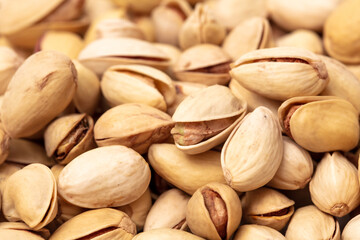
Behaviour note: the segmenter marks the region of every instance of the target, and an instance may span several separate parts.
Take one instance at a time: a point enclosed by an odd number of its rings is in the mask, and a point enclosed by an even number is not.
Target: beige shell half
[[[58,211],[57,200],[57,188],[55,179],[49,168],[44,165],[35,163],[37,164],[31,164],[16,172],[7,179],[3,196],[3,212],[8,221],[14,221],[22,220],[31,228],[35,230],[40,229],[52,221],[55,217]]]
[[[49,240],[68,240],[85,238],[90,239],[114,239],[131,240],[136,233],[136,226],[126,214],[118,210],[113,209],[109,208],[101,208],[103,209],[90,210],[80,214],[74,217],[63,224],[53,233]]]
[[[234,236],[233,240],[254,240],[252,239],[261,240],[269,240],[267,239],[276,240],[286,240],[286,239],[281,233],[277,231],[272,228],[265,226],[253,224],[248,224],[246,225],[241,225],[238,230],[236,234]]]
[[[0,47],[0,95],[4,94],[11,79],[14,74],[19,66],[22,64],[23,60],[12,48],[3,46],[4,47]]]
[[[145,41],[129,38],[105,38],[103,39],[95,40],[85,47],[80,53],[78,59],[84,66],[92,70],[98,75],[102,75],[105,70],[111,66],[121,64],[140,64],[147,65],[164,70],[169,66],[170,62],[168,57],[156,47]]]
[[[189,155],[180,150],[173,144],[154,144],[149,147],[148,156],[149,162],[156,172],[158,174],[168,182],[189,194],[193,194],[198,188],[208,183],[213,182],[225,183],[224,175],[223,175],[220,163],[220,153],[215,151],[209,151],[195,155]],[[181,165],[181,168],[177,167]]]
[[[23,222],[1,222],[0,225],[0,230],[5,229],[7,229],[18,230],[35,234],[43,237],[46,239],[48,239],[50,235],[50,231],[48,229],[44,228],[37,230],[36,232]]]
[[[137,234],[132,240],[168,240],[169,238],[172,240],[206,240],[193,234],[180,230],[162,228],[164,229],[155,229]]]
[[[299,47],[304,48],[314,53],[319,54],[323,54],[324,52],[322,44],[322,40],[319,35],[315,32],[310,30],[300,29],[299,29],[287,34],[286,34],[278,39],[277,38],[276,45],[279,47]]]
[[[360,215],[356,215],[358,216],[352,218],[345,226],[342,233],[341,238],[343,240],[351,240],[360,238]]]
[[[30,240],[44,240],[44,238],[40,237],[40,236],[29,231],[20,230],[12,229],[0,229],[0,238],[2,239],[21,240],[25,240],[23,239]]]

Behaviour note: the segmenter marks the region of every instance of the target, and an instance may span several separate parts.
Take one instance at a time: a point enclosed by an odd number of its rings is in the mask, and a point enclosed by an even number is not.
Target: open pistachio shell
[[[340,240],[340,229],[339,222],[333,217],[321,211],[313,205],[308,205],[310,206],[303,207],[296,210],[288,226],[285,237],[289,240],[310,240],[319,239]]]
[[[156,172],[158,174],[168,182],[189,194],[193,194],[199,187],[211,182],[215,182],[226,183],[221,169],[220,160],[220,153],[215,151],[209,151],[195,155],[189,155],[178,149],[172,144],[153,144],[149,149],[148,156],[149,162]],[[177,167],[181,165],[181,168]]]
[[[96,123],[94,129],[94,134],[95,140],[98,146],[116,145],[119,144],[132,148],[141,154],[146,153],[149,147],[153,143],[162,142],[170,136],[170,130],[174,125],[174,124],[170,116],[163,112],[155,108],[143,104],[133,103],[126,103],[128,104],[123,104],[110,109],[101,116]]]
[[[218,46],[210,44],[200,44],[189,48],[182,53],[174,67],[174,73],[178,80],[182,81],[195,82],[204,84],[209,85],[219,84],[226,85],[230,80],[230,76],[228,72],[230,70],[230,66],[231,58]]]
[[[11,79],[14,74],[19,66],[22,64],[23,60],[14,50],[9,47],[0,47],[0,95],[4,94]]]
[[[230,72],[233,78],[246,88],[268,98],[282,101],[295,96],[308,96],[319,94],[326,86],[329,80],[326,67],[322,60],[315,54],[305,49],[288,47],[273,48],[256,50],[243,55],[231,66],[232,70]]]
[[[65,116],[61,117],[52,122],[47,128],[44,135],[44,140],[46,152],[48,157],[53,157],[55,161],[62,164],[66,164],[79,155],[95,147],[95,143],[93,139],[93,132],[94,124],[93,119],[89,116],[85,114],[72,114]]]
[[[10,138],[7,134],[3,129],[0,122],[0,164],[2,164],[7,158],[9,154],[10,150]]]
[[[272,228],[265,226],[253,224],[248,224],[250,225],[241,225],[238,230],[233,239],[234,240],[254,240],[252,239],[261,240],[270,240],[268,239],[275,240],[286,240],[286,239],[281,233],[277,231]]]
[[[175,188],[165,192],[161,194],[152,207],[147,215],[144,227],[144,232],[149,231],[153,229],[165,228],[178,229],[183,230],[187,228],[186,215],[186,209],[190,196],[179,190]]]
[[[0,230],[6,229],[13,230],[18,230],[22,231],[27,232],[38,235],[40,238],[40,236],[46,239],[48,239],[50,235],[50,233],[48,229],[44,228],[37,230],[36,232],[23,222],[1,222],[0,225]],[[1,234],[0,236],[1,238]],[[5,237],[4,239],[6,239]]]
[[[281,193],[275,190],[268,188],[263,187],[252,191],[247,192],[241,200],[243,209],[243,216],[246,222],[256,224],[267,226],[275,229],[279,231],[285,226],[290,219],[294,212],[294,206],[295,202],[291,200]]]
[[[202,238],[187,232],[175,229],[168,229],[164,228],[162,229],[155,229],[137,234],[132,240],[169,240],[167,239],[176,240],[204,240],[204,238]]]
[[[323,51],[322,40],[319,35],[315,32],[310,30],[300,29],[299,29],[285,35],[276,40],[276,45],[279,47],[297,47],[304,48],[314,53],[319,54],[323,54],[324,50]]]
[[[236,192],[227,185],[219,183],[210,183],[203,186],[196,191],[190,199],[187,206],[186,216],[186,220],[192,232],[197,235],[210,240],[228,240],[239,226],[242,215],[241,202]]]
[[[9,177],[6,182],[3,197],[3,201],[2,206],[5,217],[10,221],[15,221],[22,220],[31,228],[35,230],[40,229],[52,221],[55,217],[58,210],[57,201],[57,188],[55,179],[49,168],[44,165],[35,163],[37,164],[31,164],[16,172]]]
[[[317,152],[323,152],[340,150],[344,151],[348,151],[354,148],[357,144],[359,140],[359,133],[358,112],[351,103],[341,98],[330,96],[311,96],[307,97],[295,97],[283,102],[278,111],[280,123],[285,133],[293,138],[297,144],[310,151]]]
[[[131,149],[124,146],[116,145],[114,146],[99,147],[86,152],[80,155],[66,165],[59,175],[59,193],[64,199],[73,204],[81,207],[90,208],[115,207],[128,204],[139,198],[146,190],[150,181],[150,170],[148,165],[140,154]]]
[[[131,240],[136,233],[136,226],[126,214],[118,210],[113,209],[109,208],[101,208],[103,209],[90,210],[80,214],[69,220],[60,226],[52,235],[49,240],[61,240],[84,239],[108,239]]]
[[[351,219],[346,225],[343,230],[341,237],[342,240],[348,240],[359,239],[360,237],[360,215],[357,215],[357,216]]]
[[[169,66],[170,62],[168,57],[156,47],[147,42],[141,40],[130,38],[105,38],[96,40],[87,45],[79,55],[79,61],[86,67],[92,70],[98,75],[102,75],[105,70],[111,66],[121,64],[140,64],[147,65],[164,70]]]
[[[43,128],[54,118],[66,108],[71,101],[75,93],[77,78],[76,70],[70,59],[66,56],[60,53],[53,51],[41,51],[27,58],[23,64],[19,67],[11,81],[5,94],[1,108],[1,120],[5,130],[11,137],[16,138],[30,136]]]
[[[170,77],[165,74],[161,71],[151,67],[139,65],[116,65],[107,69],[103,76],[101,83],[101,89],[104,96],[111,106],[116,106],[125,103],[142,103],[159,109],[166,112],[167,107],[174,102],[176,91],[174,86]]]
[[[265,107],[258,107],[253,112],[248,114],[234,129],[226,141],[221,152],[221,163],[225,178],[228,184],[237,191],[248,191],[256,189],[268,183],[273,177],[280,166],[283,155],[283,143],[281,135],[281,130],[278,121],[272,112]]]

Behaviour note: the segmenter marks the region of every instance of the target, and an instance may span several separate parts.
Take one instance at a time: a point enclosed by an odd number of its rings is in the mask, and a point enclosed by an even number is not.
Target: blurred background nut
[[[270,239],[275,240],[285,240],[285,238],[281,233],[277,231],[272,228],[265,226],[253,224],[244,224],[246,225],[241,225],[238,230],[233,239],[234,240],[250,240],[254,239],[261,240],[266,240]]]
[[[10,150],[10,138],[3,129],[1,123],[0,124],[0,164],[2,164],[7,158],[9,154]]]
[[[123,37],[134,38],[142,40],[145,40],[145,36],[141,29],[133,23],[130,21],[126,19],[115,18],[111,18],[109,19],[105,19],[99,22],[96,27],[96,38],[100,39],[101,38],[116,38]]]
[[[131,11],[135,12],[136,13],[141,13],[145,14],[150,12],[159,4],[161,0],[139,0],[135,1],[131,0],[112,0],[116,5],[122,7],[126,7]]]
[[[19,66],[21,65],[24,60],[12,49],[4,46],[5,47],[0,47],[0,95],[4,94],[11,79],[14,74]]]

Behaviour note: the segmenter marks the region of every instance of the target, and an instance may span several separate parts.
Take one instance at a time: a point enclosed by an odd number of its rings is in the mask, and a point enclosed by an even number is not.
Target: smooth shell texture
[[[319,35],[315,32],[310,30],[300,29],[299,29],[280,37],[281,38],[277,39],[276,44],[279,47],[297,47],[304,48],[314,53],[319,54],[323,54],[324,50],[323,51],[322,40]]]
[[[348,240],[359,239],[360,237],[360,215],[357,215],[357,216],[351,219],[346,225],[343,230],[341,237],[342,240]]]
[[[22,64],[23,60],[12,48],[3,46],[5,47],[0,47],[0,94],[2,95],[4,94],[11,79],[14,74],[19,66]]]
[[[1,109],[1,120],[5,130],[11,137],[16,138],[30,136],[43,128],[54,118],[68,106],[74,96],[77,83],[77,75],[75,67],[69,58],[63,54],[52,51],[41,51],[27,58],[23,64],[18,69],[9,85],[4,97]]]
[[[77,157],[64,168],[60,173],[58,186],[60,195],[69,202],[75,205],[88,208],[113,207],[124,205],[129,203],[139,198],[146,190],[150,181],[150,170],[148,165],[142,157],[135,151],[124,146],[116,145],[112,146],[100,147],[86,152]]]
[[[10,229],[0,229],[0,238],[6,240],[4,239],[19,240],[25,240],[23,239],[30,240],[43,240],[45,239],[29,231],[20,230]]]
[[[240,226],[238,230],[233,239],[234,240],[254,240],[252,239],[261,240],[270,240],[268,239],[275,240],[286,240],[286,238],[279,232],[270,227],[252,224],[248,225],[244,225]]]
[[[38,235],[47,239],[48,239],[50,235],[50,231],[48,229],[44,228],[37,230],[36,232],[23,222],[1,222],[0,225],[0,229],[4,229],[19,230],[26,232],[26,231],[30,233],[30,232],[34,234]]]
[[[168,240],[169,238],[172,240],[205,240],[205,239],[192,234],[181,230],[170,229],[166,229],[164,228],[162,229],[156,229],[149,231],[140,233],[135,236],[132,240]]]
[[[283,152],[283,145],[279,123],[274,115],[270,110],[264,107],[258,107],[253,112],[248,114],[238,125],[229,136],[223,147],[221,154],[221,163],[227,183],[233,188],[238,191],[248,191],[253,190],[262,186],[269,182],[275,174],[281,163]]]

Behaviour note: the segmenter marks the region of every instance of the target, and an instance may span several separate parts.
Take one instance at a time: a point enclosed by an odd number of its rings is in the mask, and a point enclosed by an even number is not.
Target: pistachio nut
[[[105,19],[99,22],[96,26],[96,37],[97,39],[104,38],[118,38],[123,37],[140,39],[141,40],[145,40],[145,36],[142,30],[135,24],[129,20],[125,19],[117,18],[108,18],[110,19]]]
[[[135,1],[129,0],[112,0],[117,6],[122,7],[127,7],[129,10],[139,14],[146,14],[152,11],[161,1],[162,0],[139,0]]]
[[[231,58],[218,46],[210,44],[199,44],[185,50],[180,56],[177,62],[174,67],[174,72],[177,79],[181,81],[193,82],[200,83],[208,85],[220,84],[225,85],[230,81],[230,76],[229,74]]]
[[[31,240],[45,240],[45,238],[43,238],[40,236],[30,231],[19,230],[15,229],[0,229],[0,238],[6,240],[6,239],[17,240],[24,240],[22,239]]]
[[[275,175],[281,163],[283,155],[283,143],[281,135],[281,130],[278,121],[272,112],[265,107],[258,107],[253,112],[248,114],[234,129],[226,141],[221,152],[221,163],[224,175],[227,182],[231,187],[238,191],[248,191],[256,189],[268,183]]]
[[[307,150],[314,152],[324,152],[340,150],[344,151],[348,151],[354,148],[357,144],[359,140],[359,126],[358,117],[359,113],[349,101],[333,96],[310,96],[308,97],[295,97],[283,102],[278,111],[279,120],[284,132],[295,140],[295,142]]]
[[[175,240],[205,240],[205,239],[192,234],[187,232],[175,229],[171,229],[163,228],[161,229],[155,229],[137,234],[132,240],[166,240],[170,239]]]
[[[0,231],[3,230],[14,230],[18,233],[17,231],[23,231],[29,233],[28,235],[31,236],[31,234],[39,236],[39,240],[40,239],[48,239],[50,235],[50,231],[48,229],[44,228],[35,231],[29,227],[29,226],[22,222],[1,222],[0,225]],[[1,239],[7,239],[6,237],[2,238],[1,233],[0,235]],[[22,234],[19,234],[19,238],[21,235]],[[10,238],[8,239],[12,239],[14,238]],[[24,237],[26,236],[23,237],[26,239],[28,239]],[[40,237],[41,236],[42,237],[44,238],[41,238]]]
[[[294,190],[304,188],[311,179],[313,172],[313,164],[312,159],[309,153],[304,149],[293,141],[289,137],[283,136],[284,151],[283,158],[281,162],[280,166],[275,175],[272,179],[267,185],[278,189],[289,190]]]
[[[271,99],[279,100],[283,101],[289,98],[297,96],[306,96],[317,95],[325,88],[329,81],[328,74],[326,67],[322,60],[315,54],[305,49],[288,47],[273,48],[256,50],[243,55],[231,65],[232,70],[230,72],[231,76],[243,86],[249,90]]]
[[[354,65],[346,65],[347,69],[351,71],[359,80],[360,78],[360,64],[356,64]]]
[[[161,194],[152,207],[147,215],[144,227],[144,232],[149,231],[153,229],[166,228],[185,230],[188,226],[187,227],[186,214],[186,210],[188,202],[191,197],[186,194],[178,189],[174,188],[167,191]]]
[[[104,39],[99,39],[92,42],[81,51],[78,58],[83,65],[93,71],[98,75],[102,75],[106,69],[114,65],[123,64],[139,64],[152,66],[161,70],[165,70],[170,64],[169,58],[157,48],[148,42],[137,39],[129,38],[102,38]]]
[[[93,139],[93,133],[94,123],[92,117],[85,114],[72,114],[65,116],[61,117],[52,122],[47,128],[44,135],[44,141],[46,152],[48,157],[54,158],[57,163],[66,164],[79,155],[95,147],[95,143]]]
[[[339,152],[334,152],[333,154],[327,153],[325,155],[317,166],[315,173],[309,185],[312,201],[319,209],[334,216],[340,217],[344,216],[356,208],[360,203],[360,194],[359,181],[356,167],[351,163]]]
[[[7,158],[9,154],[10,150],[10,138],[7,134],[3,129],[0,122],[0,164],[2,164]]]
[[[235,235],[233,239],[234,240],[254,240],[252,239],[261,240],[269,240],[267,239],[276,240],[284,240],[286,239],[281,233],[277,231],[272,228],[265,226],[253,224],[247,224],[245,225],[241,225]]]
[[[330,15],[327,19],[324,26],[324,45],[327,52],[330,56],[336,59],[347,63],[356,64],[360,63],[360,46],[359,42],[360,38],[359,34],[355,33],[359,31],[360,27],[358,23],[360,20],[360,15],[357,14],[360,8],[360,2],[356,0],[351,0],[349,1],[342,1],[339,5]],[[350,18],[347,16],[353,16]]]
[[[304,0],[300,1],[274,0],[269,0],[267,6],[268,6],[268,10],[272,20],[277,24],[286,30],[290,31],[298,29],[307,29],[317,31],[321,31],[325,22],[327,18],[336,7],[341,0]]]
[[[176,91],[171,79],[171,78],[161,71],[148,66],[136,65],[117,65],[111,67],[105,71],[101,81],[101,89],[104,96],[111,106],[116,106],[125,103],[142,103],[159,109],[166,112],[167,107],[173,103],[175,99]]]
[[[215,183],[209,183],[196,190],[196,191],[190,199],[187,206],[186,215],[186,220],[191,231],[195,234],[210,240],[214,239],[219,240],[228,240],[239,226],[242,217],[241,202],[236,192],[227,185],[213,182]]]
[[[155,40],[155,26],[153,22],[151,17],[146,15],[134,15],[130,17],[130,20],[133,22],[141,29],[145,36],[145,39],[150,42],[154,42]]]
[[[148,165],[141,155],[131,149],[124,146],[116,145],[112,146],[100,147],[86,152],[80,155],[67,164],[60,174],[58,183],[59,193],[64,199],[73,204],[81,207],[90,208],[115,207],[128,204],[136,200],[146,191],[150,181],[150,170]]]
[[[100,99],[100,92],[101,94],[100,86],[100,82],[96,74],[89,69],[85,67],[77,60],[73,60],[76,69],[78,74],[78,83],[74,98],[73,97],[73,102],[78,112],[83,113],[88,113],[86,114],[91,115],[94,113]]]
[[[126,103],[112,108],[104,113],[95,124],[94,133],[95,140],[98,146],[103,146],[120,144],[132,148],[141,154],[146,153],[149,147],[153,143],[162,142],[170,136],[170,131],[174,124],[170,116],[163,112],[155,108],[143,104],[131,103]]]
[[[322,54],[324,53],[322,44],[322,40],[319,35],[315,32],[310,30],[303,29],[299,29],[284,35],[278,39],[277,38],[276,45],[279,47],[295,47],[304,48],[314,53],[318,54]]]
[[[287,228],[285,237],[289,240],[310,240],[319,239],[340,240],[340,229],[339,222],[332,216],[321,211],[313,205],[309,205],[296,210]]]
[[[136,233],[136,226],[126,214],[118,210],[113,209],[109,208],[101,208],[103,209],[90,210],[80,214],[72,218],[60,226],[52,235],[49,240],[58,240],[87,239],[89,240],[94,239],[110,239],[127,240],[131,240]]]
[[[187,18],[191,13],[192,9],[188,2],[185,0],[163,0],[160,5],[153,10],[151,14],[151,18],[153,22],[155,29],[155,37],[157,42],[170,44],[175,46],[179,46],[179,40],[178,38],[180,30],[183,24]]]
[[[75,93],[77,78],[76,70],[70,59],[66,56],[60,53],[53,51],[41,51],[27,58],[24,62],[18,69],[12,79],[5,94],[1,108],[1,121],[6,132],[13,138],[17,138],[30,136],[43,128],[53,119],[66,108],[71,101]]]
[[[284,228],[290,219],[294,212],[294,206],[295,202],[287,197],[281,193],[275,190],[268,188],[263,187],[252,191],[246,192],[244,196],[241,200],[242,204],[244,220],[249,223],[267,226],[275,229],[279,231]]]
[[[343,230],[341,237],[342,240],[348,240],[359,239],[360,237],[360,215],[356,215],[358,216],[352,218],[346,225]]]
[[[208,43],[217,45],[221,44],[226,35],[226,30],[224,26],[216,20],[215,16],[209,6],[201,3],[199,3],[195,6],[195,10],[191,14],[186,20],[182,26],[179,32],[179,44],[182,49],[186,49],[195,45],[204,43]]]
[[[180,150],[173,144],[167,144],[154,144],[150,146],[148,153],[149,162],[154,170],[163,178],[168,182],[172,184],[188,194],[192,194],[199,188],[207,183],[214,182],[225,183],[224,175],[223,175],[220,163],[220,153],[212,150],[195,155],[189,155]],[[181,168],[177,167],[181,165]]]
[[[269,22],[266,18],[258,17],[252,17],[243,21],[236,26],[226,37],[222,46],[226,53],[235,61],[244,54],[251,51],[258,49],[273,47],[272,31]]]
[[[320,95],[329,96],[337,96],[345,99],[352,103],[355,108],[360,112],[360,102],[358,101],[358,97],[360,93],[360,80],[343,64],[335,59],[324,56],[320,56],[326,65],[328,72],[330,81],[323,91],[322,91]]]
[[[14,74],[23,61],[22,57],[19,56],[12,48],[4,46],[1,46],[0,49],[0,95],[4,94],[11,79]]]
[[[0,195],[3,195],[4,189],[6,182],[7,179],[14,173],[21,169],[22,169],[23,166],[15,163],[5,162],[4,163],[0,165],[0,190],[1,194]]]
[[[55,179],[49,168],[42,164],[34,163],[36,164],[31,164],[12,174],[6,181],[4,189],[2,207],[4,215],[8,221],[17,221],[22,220],[31,228],[35,230],[40,229],[52,221],[55,217],[58,211],[57,198],[57,188]]]
[[[179,58],[181,54],[181,50],[178,48],[174,46],[169,44],[159,43],[154,43],[153,45],[160,49],[163,52],[169,57],[170,61],[170,68],[172,74],[169,75],[172,76],[173,76],[172,68],[174,64],[178,61],[178,57]],[[168,70],[169,72],[169,69]]]
[[[177,147],[185,152],[189,154],[195,154],[204,152],[224,142],[238,122],[246,115],[246,102],[235,97],[227,87],[219,85],[214,85],[203,89],[185,98],[178,106],[173,116],[173,120],[176,122],[175,126],[171,131]]]
[[[86,13],[89,17],[91,21],[90,27],[99,17],[100,17],[110,12],[117,11],[125,12],[127,10],[124,8],[120,8],[115,5],[113,1],[102,1],[92,0],[88,0],[86,1],[85,2],[85,11]]]

